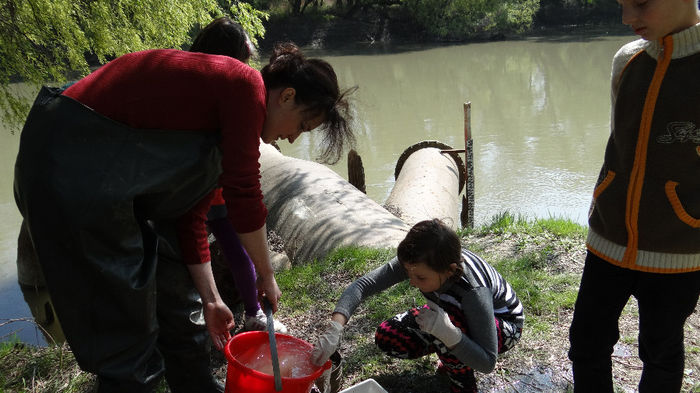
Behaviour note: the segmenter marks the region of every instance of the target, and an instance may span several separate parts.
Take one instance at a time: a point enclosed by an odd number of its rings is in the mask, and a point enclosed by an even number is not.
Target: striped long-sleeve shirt
[[[524,320],[523,306],[511,286],[500,274],[496,269],[481,258],[470,251],[463,249],[462,256],[465,274],[459,279],[469,281],[469,276],[473,276],[473,280],[469,285],[473,287],[485,287],[490,289],[492,294],[494,315],[502,319],[510,321],[522,328]]]

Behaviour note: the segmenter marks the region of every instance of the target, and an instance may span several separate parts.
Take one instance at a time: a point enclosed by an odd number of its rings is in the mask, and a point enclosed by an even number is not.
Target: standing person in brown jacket
[[[642,393],[680,392],[684,368],[684,347],[683,330],[686,319],[695,309],[700,292],[700,128],[700,77],[700,19],[696,0],[620,0],[623,23],[629,25],[641,38],[622,47],[613,58],[611,133],[599,179],[594,192],[589,222],[588,251],[570,332],[571,347],[568,356],[573,361],[574,392],[613,393],[611,353],[619,337],[618,319],[630,296],[636,297],[639,308],[639,355],[644,365],[638,391]]]

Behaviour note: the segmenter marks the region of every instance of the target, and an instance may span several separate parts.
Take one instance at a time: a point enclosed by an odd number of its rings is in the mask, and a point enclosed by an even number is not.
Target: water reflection
[[[0,128],[0,341],[6,341],[16,337],[24,342],[43,345],[45,341],[40,329],[33,322],[25,320],[33,317],[27,302],[26,302],[18,284],[16,264],[18,234],[20,229],[21,217],[15,205],[12,189],[14,161],[16,156],[19,142],[19,134],[12,135],[9,130]],[[21,320],[9,322],[17,319]]]

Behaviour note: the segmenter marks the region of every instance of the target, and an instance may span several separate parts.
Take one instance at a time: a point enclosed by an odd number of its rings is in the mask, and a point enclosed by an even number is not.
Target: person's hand
[[[231,337],[230,332],[234,327],[235,323],[232,312],[230,310],[223,301],[215,301],[217,302],[204,303],[203,308],[205,322],[213,343],[218,350],[222,350]]]
[[[432,301],[427,300],[428,308],[421,308],[418,315],[416,317],[416,321],[421,330],[432,335],[444,343],[448,348],[452,348],[459,343],[462,337],[462,333],[460,329],[453,325],[449,318],[448,314],[440,307]]]
[[[262,298],[265,296],[272,306],[273,313],[277,312],[278,307],[278,303],[281,296],[281,292],[275,279],[274,274],[271,274],[266,277],[259,276],[257,280],[258,296],[261,304],[263,304]]]
[[[341,334],[344,328],[341,324],[335,321],[331,320],[329,325],[325,332],[318,337],[311,354],[312,363],[318,366],[322,366],[339,347]]]

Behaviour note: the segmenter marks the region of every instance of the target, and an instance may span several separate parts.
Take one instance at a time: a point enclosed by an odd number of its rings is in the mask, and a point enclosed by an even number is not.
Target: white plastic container
[[[376,381],[370,378],[341,391],[338,393],[389,393],[385,389],[380,386]]]

